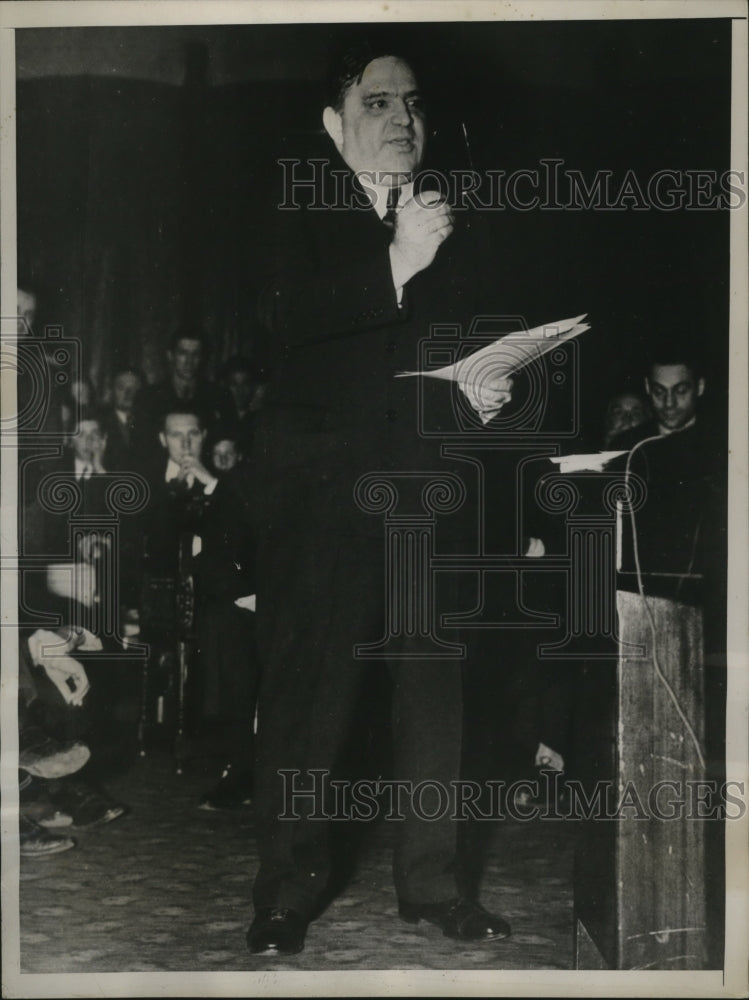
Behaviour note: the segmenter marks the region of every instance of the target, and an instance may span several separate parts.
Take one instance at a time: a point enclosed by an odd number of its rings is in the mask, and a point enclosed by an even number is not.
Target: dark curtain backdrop
[[[40,289],[40,323],[59,323],[82,341],[85,363],[100,389],[117,364],[141,364],[151,379],[159,376],[169,332],[185,318],[203,323],[214,343],[213,364],[238,351],[252,355],[257,342],[254,308],[268,230],[280,186],[278,157],[328,155],[331,147],[319,124],[323,97],[319,66],[346,26],[231,27],[192,30],[191,41],[175,51],[169,77],[181,82],[89,74],[84,56],[67,57],[64,76],[22,76],[17,83],[19,269]],[[611,170],[619,182],[630,168],[646,181],[655,170],[729,169],[730,22],[705,20],[399,26],[398,37],[421,50],[421,70],[431,94],[432,164],[487,169],[537,168],[542,157],[558,157],[591,180],[597,170]],[[507,253],[521,257],[525,277],[514,301],[487,305],[540,322],[587,311],[594,325],[582,350],[582,411],[596,425],[607,395],[636,365],[649,338],[664,329],[703,336],[710,346],[713,405],[723,412],[728,358],[728,211],[504,211],[489,217]],[[31,65],[40,32],[18,33],[19,66]],[[252,40],[256,58],[261,31],[265,63],[247,61],[247,79],[241,79],[243,40]],[[148,34],[172,29],[130,28],[130,52],[143,45],[142,74]],[[231,74],[219,59],[231,47]],[[310,72],[298,64],[305,52]]]
[[[177,115],[178,89],[140,81],[79,77],[22,81],[18,85],[18,130],[19,272],[38,289],[41,322],[61,323],[67,336],[79,337],[90,375],[98,382],[111,364],[140,364],[143,350],[159,342],[179,306],[180,280],[179,267],[181,190],[184,180]]]

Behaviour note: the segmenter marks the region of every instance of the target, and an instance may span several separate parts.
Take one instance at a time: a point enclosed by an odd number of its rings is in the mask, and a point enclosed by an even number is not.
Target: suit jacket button
[[[387,343],[385,350],[389,354],[393,354],[396,350],[396,344],[393,340]]]
[[[385,413],[386,419],[390,422],[396,421],[397,416],[397,412],[393,409],[388,409]]]

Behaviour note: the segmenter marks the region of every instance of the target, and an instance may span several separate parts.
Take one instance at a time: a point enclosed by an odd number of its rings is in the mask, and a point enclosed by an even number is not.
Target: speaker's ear
[[[342,116],[331,107],[327,106],[323,112],[323,124],[325,129],[340,152],[343,145],[343,139]]]

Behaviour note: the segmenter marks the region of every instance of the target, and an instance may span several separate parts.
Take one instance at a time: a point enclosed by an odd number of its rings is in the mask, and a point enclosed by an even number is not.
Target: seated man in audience
[[[77,481],[83,480],[84,486],[92,481],[92,477],[102,474],[106,471],[104,463],[104,454],[106,446],[106,436],[101,415],[95,410],[89,407],[85,407],[80,410],[80,415],[76,425],[71,431],[69,441],[71,454],[67,461],[63,462],[61,468],[67,467],[68,471],[74,472]]]
[[[75,482],[80,498],[74,509],[75,518],[107,518],[110,513],[107,505],[106,492],[112,485],[112,476],[106,474],[120,471],[109,466],[107,459],[109,443],[106,414],[94,409],[81,409],[78,421],[67,438],[68,445],[61,458],[43,464],[39,485],[69,482]],[[26,507],[22,534],[39,554],[44,554],[51,564],[68,564],[72,559],[95,569],[101,562],[86,551],[92,546],[111,546],[107,535],[86,535],[79,537],[77,553],[70,554],[70,512],[64,507],[56,511],[54,497],[49,494],[46,498],[38,497]],[[119,520],[119,604],[132,608],[139,588],[138,568],[133,554],[141,548],[135,544],[135,518],[122,516]],[[105,554],[111,558],[115,555],[109,551]]]
[[[142,453],[139,435],[142,431],[139,426],[134,407],[135,399],[142,386],[142,379],[138,372],[129,368],[118,371],[114,376],[112,384],[112,401],[110,405],[102,408],[103,430],[106,435],[107,441],[104,457],[105,466],[110,471],[132,470],[137,466]]]
[[[39,493],[25,496],[21,536],[28,554],[46,555],[50,562],[66,562],[77,557],[70,550],[70,516],[74,513],[76,518],[87,517],[96,518],[106,513],[104,466],[103,462],[106,443],[99,414],[93,410],[82,410],[77,422],[66,439],[66,446],[61,456],[39,464]],[[76,498],[72,512],[64,502],[60,505],[55,486],[75,483]]]
[[[653,347],[646,370],[645,385],[654,415],[652,419],[613,439],[611,448],[625,450],[629,453],[616,459],[607,468],[628,470],[645,484],[646,496],[636,515],[639,560],[643,573],[679,570],[686,577],[702,574],[708,578],[702,588],[702,602],[706,612],[706,642],[723,641],[720,637],[711,635],[710,621],[722,602],[716,598],[725,588],[726,473],[727,461],[724,438],[714,420],[700,409],[706,390],[706,380],[698,361],[681,342]],[[674,516],[666,518],[657,513],[664,510],[673,511]],[[624,532],[631,530],[630,517],[624,519]]]
[[[78,816],[77,824],[105,821],[123,814],[126,809],[110,802],[107,795],[93,783],[129,759],[134,751],[138,701],[137,688],[138,675],[131,660],[122,657],[123,648],[114,636],[98,636],[103,619],[101,611],[116,600],[111,536],[100,527],[98,519],[109,516],[106,488],[112,483],[102,463],[106,442],[97,413],[84,411],[70,440],[70,448],[62,458],[50,464],[41,482],[39,495],[24,507],[22,518],[24,554],[43,562],[43,571],[29,571],[22,576],[24,610],[39,613],[57,622],[89,629],[90,645],[81,649],[84,657],[89,650],[97,654],[87,667],[91,677],[91,692],[86,696],[86,712],[70,711],[61,687],[41,678],[38,705],[44,707],[45,732],[61,740],[84,737],[92,752],[91,760],[75,779],[62,779],[53,786],[31,787],[27,798],[38,792],[48,795],[61,809]],[[72,495],[73,506],[56,502]],[[70,532],[75,521],[79,529]],[[78,808],[85,799],[85,809]]]
[[[245,457],[238,447],[237,440],[238,434],[235,429],[220,427],[215,431],[211,447],[211,464],[216,475],[220,476],[233,470]]]
[[[19,644],[22,669],[28,683],[20,702],[19,767],[27,773],[20,790],[21,815],[42,825],[86,827],[111,821],[125,814],[126,807],[112,799],[99,783],[102,773],[102,733],[111,727],[114,708],[99,682],[101,674],[93,676],[93,687],[81,659],[87,653],[101,654],[103,643],[84,628],[64,626],[56,629],[22,629]]]
[[[699,402],[705,391],[705,380],[697,363],[681,345],[660,345],[653,349],[644,382],[648,399],[653,412],[652,417],[611,438],[609,447],[613,450],[629,450],[638,442],[650,437],[663,436],[695,426],[697,422]]]
[[[227,393],[205,379],[206,349],[205,338],[200,330],[182,327],[176,330],[171,339],[167,355],[169,374],[165,380],[154,386],[144,386],[136,398],[135,407],[136,420],[142,421],[147,442],[157,451],[155,444],[158,432],[162,431],[164,416],[181,408],[187,408],[197,413],[206,429],[230,415],[229,402]]]
[[[204,437],[199,415],[187,406],[177,406],[163,417],[161,428],[154,432],[154,445],[145,448],[138,469],[148,484],[148,504],[135,520],[134,536],[136,549],[131,571],[138,584],[135,597],[141,637],[151,647],[143,694],[144,720],[160,724],[171,721],[182,708],[182,689],[177,687],[175,669],[183,644],[187,645],[192,638],[194,614],[193,602],[192,559],[199,549],[202,527],[217,481],[200,460]]]
[[[611,443],[617,436],[640,426],[652,417],[652,413],[648,400],[641,393],[629,390],[624,390],[613,395],[610,399],[607,406],[603,439],[603,450],[608,450],[612,447]]]
[[[101,783],[126,764],[134,747],[134,738],[127,736],[127,730],[133,732],[138,703],[133,683],[139,679],[132,665],[107,655],[112,653],[110,642],[101,640],[86,629],[70,625],[22,631],[21,642],[27,646],[34,697],[24,705],[21,717],[21,767],[28,775],[21,792],[21,813],[42,822],[49,817],[54,826],[70,823],[80,828],[111,822],[127,813],[127,807],[112,798]],[[51,759],[40,762],[35,759],[46,748],[50,751]],[[29,729],[34,736],[31,747],[24,747]],[[49,611],[66,603],[53,599]],[[40,733],[50,741],[49,746],[38,739]],[[60,749],[54,756],[51,750],[56,744]]]
[[[697,358],[681,342],[657,344],[652,350],[646,370],[645,385],[654,415],[652,419],[614,438],[611,443],[612,449],[628,451],[608,464],[607,471],[628,470],[642,479],[646,489],[646,497],[636,516],[640,560],[643,572],[676,570],[675,554],[679,554],[679,569],[688,574],[707,573],[713,582],[704,588],[704,601],[710,603],[714,594],[724,589],[724,562],[717,555],[725,550],[726,457],[724,440],[713,419],[701,413],[700,404],[706,390],[706,381]],[[674,517],[666,518],[656,512],[665,510],[674,511]],[[629,517],[624,519],[624,532],[630,531]]]
[[[250,533],[251,496],[240,464],[215,476],[203,463],[202,455],[206,434],[199,413],[174,411],[166,415],[161,433],[162,459],[150,475],[151,497],[144,519],[148,572],[155,575],[177,575],[182,551],[182,569],[188,568],[195,585],[195,653],[191,665],[191,704],[200,721],[218,723],[223,739],[222,751],[227,761],[222,782],[203,799],[206,809],[240,804],[249,797],[252,756],[252,723],[255,685],[253,548]]]
[[[199,543],[192,540],[192,536],[200,536],[203,522],[211,508],[211,498],[218,483],[217,477],[210,472],[201,459],[206,434],[201,413],[187,405],[174,405],[163,415],[157,439],[161,446],[159,454],[149,459],[142,469],[150,488],[148,505],[145,514],[144,528],[150,571],[164,574],[177,573],[180,537],[187,532],[191,537],[191,554],[197,555]]]
[[[211,466],[216,476],[230,484],[234,490],[238,490],[243,498],[243,509],[248,517],[254,489],[253,474],[249,459],[251,453],[246,452],[240,444],[241,433],[235,424],[228,426],[220,425],[215,430],[209,446]]]

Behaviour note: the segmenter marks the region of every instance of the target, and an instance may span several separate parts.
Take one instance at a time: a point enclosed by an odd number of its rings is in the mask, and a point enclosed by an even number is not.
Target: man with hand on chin
[[[163,457],[149,477],[150,497],[143,524],[149,573],[154,577],[177,577],[182,554],[182,569],[195,579],[194,655],[190,663],[190,707],[191,729],[206,723],[206,717],[219,719],[232,781],[220,781],[206,798],[205,808],[239,805],[251,794],[252,732],[257,666],[254,654],[253,613],[247,608],[254,606],[254,544],[251,536],[249,502],[231,477],[217,478],[202,461],[206,434],[200,414],[187,408],[167,412],[159,436]],[[154,617],[154,625],[163,628],[173,607]]]
[[[460,404],[445,381],[395,378],[399,372],[420,368],[419,347],[434,322],[467,328],[474,317],[508,305],[498,297],[498,280],[471,228],[456,226],[451,207],[435,192],[416,192],[413,185],[425,150],[426,120],[420,90],[411,65],[390,48],[349,50],[333,80],[322,123],[346,166],[349,186],[327,210],[278,211],[276,242],[268,251],[272,270],[261,302],[274,362],[259,425],[253,462],[258,471],[258,631],[264,672],[259,704],[255,801],[260,861],[253,891],[255,914],[247,942],[252,954],[292,954],[302,950],[308,925],[327,898],[332,867],[327,821],[313,814],[315,775],[333,773],[351,726],[366,664],[353,648],[383,638],[386,595],[384,525],[354,499],[361,477],[373,473],[396,477],[400,513],[420,513],[424,478],[444,473],[460,477],[470,499],[476,497],[477,475],[474,464],[443,455],[439,435],[458,431]],[[390,672],[393,695],[394,776],[414,786],[423,781],[450,791],[459,776],[463,727],[461,658],[429,658],[418,636],[403,635],[382,668]],[[492,942],[510,935],[509,925],[462,894],[456,824],[449,814],[427,821],[407,804],[398,827],[393,872],[401,919],[408,922],[429,921],[453,939]],[[475,529],[475,503],[440,519],[436,530],[444,551],[465,552]],[[473,425],[479,430],[510,398],[511,382],[499,379],[474,392],[466,387],[464,401],[478,413]],[[438,597],[443,611],[461,608],[461,573],[452,574]],[[294,803],[287,799],[292,772]]]
[[[213,506],[213,496],[218,483],[218,478],[208,470],[202,459],[202,452],[206,434],[199,412],[187,408],[174,409],[165,415],[158,437],[162,450],[159,460],[143,467],[143,473],[149,484],[149,500],[139,532],[145,539],[151,573],[168,576],[177,572],[180,536],[187,532],[195,536],[191,547],[194,556],[200,551],[200,537]]]

